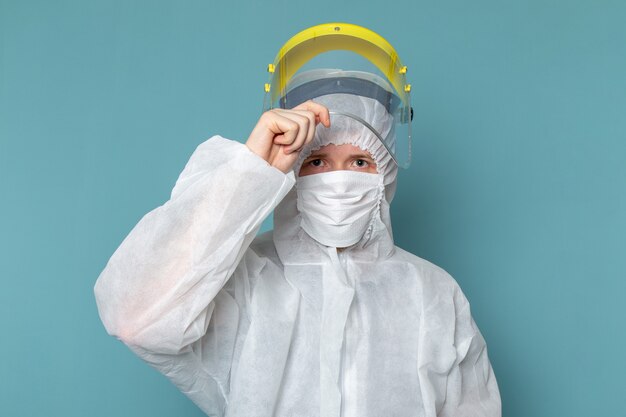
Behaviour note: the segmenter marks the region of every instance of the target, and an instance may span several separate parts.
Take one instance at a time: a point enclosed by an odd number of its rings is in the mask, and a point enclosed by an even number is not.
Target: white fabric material
[[[331,115],[331,128],[326,128],[322,125],[318,125],[314,139],[301,153],[294,169],[295,173],[299,172],[302,163],[313,151],[331,143],[338,145],[345,144],[357,144],[361,148],[368,151],[375,157],[378,167],[378,172],[384,176],[386,186],[395,181],[397,174],[397,166],[381,142],[366,126],[351,118],[340,115]],[[393,128],[394,121],[382,104],[375,100],[365,97],[346,94],[330,94],[316,98],[312,101],[322,104],[331,110],[336,110],[359,116],[366,121],[385,138]]]
[[[276,170],[240,144],[216,136],[198,147],[178,180],[169,201],[144,216],[118,248],[94,286],[100,316],[108,332],[125,342],[135,353],[165,375],[209,416],[248,417],[292,416],[355,417],[405,416],[410,417],[500,417],[500,400],[496,380],[488,358],[485,342],[471,317],[469,304],[455,281],[444,270],[393,245],[388,209],[395,182],[395,170],[384,162],[385,155],[365,145],[378,161],[386,191],[370,229],[358,243],[340,252],[319,244],[303,230],[296,202],[295,177]],[[275,232],[254,237],[262,221],[275,208]]]
[[[341,170],[300,177],[297,182],[297,207],[302,216],[301,227],[314,239],[323,245],[338,248],[350,246],[358,242],[364,235],[377,211],[382,190],[381,176],[370,173]]]

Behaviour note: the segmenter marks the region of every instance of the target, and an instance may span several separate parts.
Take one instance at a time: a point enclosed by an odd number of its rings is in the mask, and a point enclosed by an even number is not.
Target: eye
[[[320,159],[312,159],[314,160],[310,160],[309,163],[310,165],[315,167],[319,167],[323,166],[323,161]]]
[[[363,159],[358,159],[354,161],[355,166],[359,167],[360,168],[364,168],[369,166],[367,165],[369,165],[367,161]]]

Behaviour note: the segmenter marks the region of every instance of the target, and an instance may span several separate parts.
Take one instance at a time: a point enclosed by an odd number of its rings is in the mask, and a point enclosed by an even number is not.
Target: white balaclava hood
[[[397,173],[397,166],[384,146],[372,131],[356,120],[340,115],[331,115],[331,128],[326,128],[322,125],[318,125],[313,141],[302,150],[294,169],[296,177],[296,188],[289,193],[275,210],[274,219],[274,241],[283,262],[301,258],[305,259],[307,253],[314,252],[319,243],[312,239],[302,228],[302,216],[297,207],[297,189],[299,180],[298,176],[302,163],[312,152],[329,144],[352,144],[370,153],[377,164],[378,174],[369,174],[378,176],[377,208],[368,222],[368,226],[360,240],[350,250],[367,249],[376,250],[378,254],[390,253],[393,249],[392,233],[389,215],[389,204],[394,195]],[[349,94],[331,94],[314,98],[313,101],[325,105],[329,110],[356,115],[366,121],[385,138],[393,128],[393,119],[382,104],[375,99]]]

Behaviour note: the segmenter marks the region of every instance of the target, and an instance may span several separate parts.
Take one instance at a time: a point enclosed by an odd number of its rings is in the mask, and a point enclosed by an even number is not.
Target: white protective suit
[[[250,417],[290,416],[297,417],[419,417],[468,417],[501,416],[500,396],[483,339],[470,314],[469,304],[455,281],[444,270],[393,245],[389,207],[395,188],[397,169],[386,150],[365,128],[356,132],[354,123],[337,118],[329,130],[319,126],[313,143],[303,151],[294,172],[311,151],[328,143],[352,143],[370,152],[377,163],[380,180],[379,205],[363,238],[355,245],[340,251],[319,244],[304,232],[296,203],[296,177],[276,170],[242,144],[216,136],[198,146],[179,178],[168,202],[145,215],[117,250],[96,282],[95,291],[100,315],[107,331],[127,344],[136,354],[164,374],[209,416]],[[369,121],[382,131],[391,128],[378,101],[332,94],[315,100],[332,108],[337,105]],[[255,238],[262,221],[274,210],[275,230]]]

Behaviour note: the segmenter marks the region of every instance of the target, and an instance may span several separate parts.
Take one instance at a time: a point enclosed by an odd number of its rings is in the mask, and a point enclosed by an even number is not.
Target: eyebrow
[[[375,159],[368,154],[352,154],[351,153],[350,158],[352,158],[369,159],[373,161]]]
[[[313,154],[306,158],[307,159],[311,159],[324,158],[328,156],[326,153],[316,153],[318,154]]]
[[[372,157],[368,154],[363,153],[360,153],[356,154],[351,154],[347,157],[351,158],[368,159],[374,161],[373,157]],[[310,159],[316,159],[328,157],[328,153],[320,153],[316,154],[313,154],[306,158],[307,160]]]

